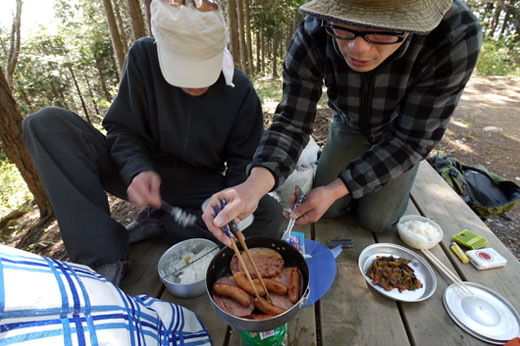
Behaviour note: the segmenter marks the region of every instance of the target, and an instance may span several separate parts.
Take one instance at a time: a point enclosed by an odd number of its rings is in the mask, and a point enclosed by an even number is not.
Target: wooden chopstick
[[[430,261],[445,275],[462,290],[464,294],[472,295],[471,291],[469,289],[462,280],[451,271],[435,256],[427,249],[421,249],[421,250],[425,256],[427,256]]]
[[[268,291],[261,275],[253,259],[245,242],[245,238],[234,220],[232,220],[230,229],[234,236],[238,239],[242,246],[248,258],[251,263],[256,274],[263,288],[266,293],[267,300],[271,303],[273,303],[270,295]],[[224,208],[227,203],[223,197],[224,196],[219,196],[219,200]],[[249,274],[247,268],[243,269]]]
[[[251,284],[255,294],[258,299],[260,300],[260,296],[257,291],[254,283],[251,277],[243,259],[237,246],[233,236],[228,225],[225,225],[223,228],[229,238],[230,238],[232,245],[233,250],[238,259],[239,263],[244,271],[246,276]],[[211,205],[217,214],[221,211],[220,210],[216,202],[212,202]]]

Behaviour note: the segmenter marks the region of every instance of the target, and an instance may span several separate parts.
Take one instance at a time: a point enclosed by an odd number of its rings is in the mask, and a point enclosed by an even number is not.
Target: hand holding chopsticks
[[[231,228],[227,224],[223,228],[227,236],[231,239],[232,247],[239,262],[255,293],[256,297],[260,299],[260,297],[257,291],[254,283],[250,275],[246,265],[235,242],[232,237],[234,237],[239,240],[248,258],[251,263],[260,282],[266,293],[267,300],[272,303],[272,300],[270,296],[263,280],[245,242],[245,238],[233,219],[230,224]],[[221,211],[216,202],[210,203],[217,214]],[[220,195],[219,200],[223,208],[225,207],[226,203],[225,199]]]

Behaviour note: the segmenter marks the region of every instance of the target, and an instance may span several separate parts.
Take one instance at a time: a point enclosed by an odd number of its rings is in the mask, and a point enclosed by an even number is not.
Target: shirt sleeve
[[[476,64],[481,45],[480,25],[476,24],[466,26],[460,25],[461,30],[448,33],[429,58],[422,71],[418,71],[418,76],[392,117],[397,120],[393,122],[388,135],[377,142],[367,151],[359,157],[353,160],[344,171],[340,172],[339,177],[343,181],[354,198],[359,198],[366,194],[379,190],[383,185],[407,171],[427,156],[442,138],[448,126],[450,118],[457,105]]]
[[[304,27],[304,22],[302,22],[291,42],[285,57],[283,71],[283,96],[275,112],[273,123],[263,136],[252,162],[248,167],[248,173],[254,166],[261,166],[268,169],[273,175],[275,180],[274,190],[285,181],[294,168],[301,152],[309,140],[316,114],[316,106],[322,94],[322,73],[318,67],[323,62],[315,51],[315,44],[305,32]]]
[[[117,166],[124,181],[129,185],[134,176],[142,171],[153,169],[147,148],[152,146],[153,141],[146,130],[148,122],[146,118],[146,96],[144,92],[144,82],[143,75],[138,66],[147,64],[148,62],[138,64],[138,43],[129,52],[125,61],[120,82],[118,93],[103,120],[103,125],[107,132],[107,140],[109,144],[111,156]]]

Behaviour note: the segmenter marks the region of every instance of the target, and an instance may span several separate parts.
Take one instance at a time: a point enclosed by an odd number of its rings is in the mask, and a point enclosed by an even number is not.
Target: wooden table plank
[[[126,294],[133,295],[145,294],[153,297],[158,298],[164,287],[158,274],[157,267],[159,260],[162,255],[170,246],[168,242],[161,237],[156,237],[146,241],[135,244],[130,247],[130,253],[131,263],[129,271],[122,281],[120,287]]]
[[[316,321],[315,316],[315,306],[313,305],[301,309],[287,324],[287,335],[288,345],[308,346],[317,345]],[[305,225],[303,226],[295,226],[293,230],[296,232],[304,232],[306,240],[311,238],[311,225]],[[238,330],[233,329],[230,340],[229,345],[240,345],[240,336]],[[282,226],[284,230],[286,226],[286,222],[285,221]]]
[[[374,235],[378,242],[393,243],[409,248],[431,265],[436,275],[437,281],[437,288],[434,294],[428,299],[424,301],[413,303],[399,302],[403,316],[404,323],[409,333],[409,337],[412,341],[412,344],[424,346],[453,345],[455,339],[457,345],[488,345],[473,337],[466,333],[453,322],[445,310],[443,303],[443,294],[446,288],[451,284],[423,254],[420,250],[413,249],[404,243],[399,237],[397,231],[392,231]],[[453,272],[457,275],[450,261],[439,244],[429,250]],[[419,213],[414,204],[410,202],[404,215],[418,215]]]
[[[412,197],[424,215],[436,221],[442,228],[444,232],[444,237],[441,243],[442,248],[462,276],[468,281],[485,285],[503,296],[520,312],[520,295],[517,288],[519,283],[520,263],[515,257],[484,223],[442,179],[437,173],[427,162],[423,162],[420,166],[416,181],[412,190]],[[453,235],[465,228],[467,228],[475,233],[486,237],[490,243],[487,247],[493,248],[508,261],[505,267],[478,271],[472,264],[462,264],[449,248]]]
[[[320,310],[322,345],[410,345],[396,302],[386,298],[370,289],[358,267],[358,256],[364,248],[374,243],[373,234],[360,226],[351,214],[345,217],[330,219],[321,219],[315,226],[316,240],[326,244],[328,239],[345,238],[352,238],[355,242],[355,247],[343,250],[336,260],[337,266],[337,273],[336,278],[331,288],[320,301]]]

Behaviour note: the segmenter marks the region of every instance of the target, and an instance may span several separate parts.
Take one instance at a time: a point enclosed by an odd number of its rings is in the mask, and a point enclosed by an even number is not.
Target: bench
[[[393,243],[405,246],[396,233],[374,234],[362,228],[351,214],[338,219],[323,219],[315,224],[296,227],[297,231],[305,233],[307,238],[326,244],[329,239],[352,238],[356,246],[344,250],[336,259],[337,269],[336,278],[329,291],[316,303],[299,311],[288,324],[288,345],[488,345],[464,331],[451,320],[442,303],[443,291],[452,283],[435,269],[437,288],[433,296],[423,302],[407,303],[394,301],[372,291],[359,271],[358,258],[364,248],[375,243]],[[520,285],[520,263],[514,256],[482,221],[424,160],[420,165],[418,174],[411,192],[411,198],[406,214],[418,214],[431,218],[441,226],[444,232],[444,239],[430,251],[463,280],[478,283],[490,288],[506,298],[516,310],[520,312],[520,296],[518,289]],[[193,299],[180,299],[173,296],[164,288],[157,274],[157,264],[161,255],[170,246],[159,237],[131,246],[132,265],[129,273],[122,282],[121,288],[130,295],[145,294],[182,305],[197,313],[209,331],[214,345],[241,345],[238,331],[228,326],[214,312],[208,297],[204,295]],[[463,264],[449,248],[453,235],[466,228],[487,238],[490,246],[509,261],[504,268],[478,271],[470,264]],[[423,257],[417,249],[418,255]]]

